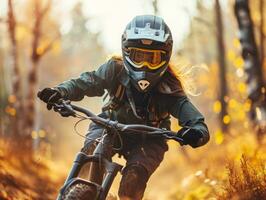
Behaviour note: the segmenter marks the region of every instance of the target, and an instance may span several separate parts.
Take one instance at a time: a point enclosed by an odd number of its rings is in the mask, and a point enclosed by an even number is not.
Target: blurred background
[[[45,87],[52,87],[85,71],[95,70],[111,56],[121,54],[121,35],[126,25],[134,16],[142,14],[153,14],[162,16],[172,31],[174,40],[173,62],[179,66],[197,95],[189,96],[198,109],[203,113],[210,130],[211,140],[207,145],[198,149],[187,147],[180,147],[177,143],[169,142],[170,150],[166,153],[164,161],[149,181],[144,199],[162,200],[197,199],[266,199],[265,130],[266,115],[265,84],[266,77],[265,44],[266,25],[265,18],[266,0],[189,0],[185,1],[167,0],[111,0],[91,0],[1,0],[0,5],[0,199],[54,199],[70,168],[75,155],[83,145],[84,139],[75,132],[74,125],[77,120],[73,118],[63,118],[55,112],[47,111],[45,105],[36,98],[37,91]],[[99,113],[103,104],[102,98],[85,98],[79,104]],[[79,133],[85,135],[89,121],[83,121],[76,126]],[[117,193],[120,175],[111,189],[113,196]],[[178,120],[172,119],[172,130],[179,130]],[[117,162],[124,163],[123,159],[115,158]]]

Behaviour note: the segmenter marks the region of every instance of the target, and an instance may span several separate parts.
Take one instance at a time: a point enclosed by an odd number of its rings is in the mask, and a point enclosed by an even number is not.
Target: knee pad
[[[135,165],[130,165],[125,168],[122,173],[122,179],[120,183],[119,192],[119,197],[128,197],[133,199],[136,200],[142,199],[146,186],[146,184],[148,180],[148,173],[146,169],[141,165],[133,164]]]

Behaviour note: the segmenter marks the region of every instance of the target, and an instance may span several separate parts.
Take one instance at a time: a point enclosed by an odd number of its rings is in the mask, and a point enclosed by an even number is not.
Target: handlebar
[[[102,118],[96,115],[90,111],[82,107],[76,105],[70,104],[72,103],[68,100],[60,100],[59,103],[53,104],[54,107],[56,111],[60,112],[62,111],[66,113],[67,111],[67,116],[71,116],[76,117],[78,111],[79,112],[85,114],[91,120],[95,123],[106,128],[121,132],[132,132],[141,134],[145,134],[151,136],[161,136],[169,140],[174,140],[178,142],[182,145],[184,143],[183,139],[179,136],[178,137],[178,133],[169,130],[138,124],[124,124],[108,119]]]

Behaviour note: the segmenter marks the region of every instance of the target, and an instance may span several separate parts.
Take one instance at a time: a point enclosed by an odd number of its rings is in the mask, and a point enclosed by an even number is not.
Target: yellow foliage
[[[211,188],[206,185],[201,185],[194,190],[190,192],[185,196],[184,200],[195,200],[195,199],[199,200],[203,200],[207,199],[207,198],[211,192]]]
[[[240,165],[236,166],[235,164],[236,162],[231,163],[227,166],[228,174],[228,179],[229,179],[224,187],[224,192],[219,195],[219,199],[265,199],[266,193],[265,187],[266,185],[266,178],[265,180],[266,173],[264,164],[262,164],[264,160],[255,156],[247,156],[246,154],[242,154],[240,160]]]
[[[246,84],[244,83],[240,83],[236,86],[238,87],[238,91],[241,93],[245,93],[246,91]]]
[[[232,50],[228,50],[227,55],[228,60],[233,61],[235,60],[236,56],[235,52]]]
[[[44,48],[45,47],[41,46],[37,48],[36,52],[38,55],[42,55],[44,51]]]
[[[255,21],[252,23],[256,23],[254,24],[259,25],[261,18],[261,13],[259,12],[255,12],[253,13],[252,14],[252,19]]]
[[[12,107],[8,106],[5,108],[5,112],[11,116],[16,116],[16,109]]]
[[[225,115],[223,118],[223,123],[225,124],[229,124],[231,120],[231,117],[229,115]]]
[[[219,67],[217,62],[213,62],[212,64],[211,62],[210,68],[216,68],[217,69]]]
[[[58,190],[62,184],[65,177],[66,172],[65,167],[59,168],[60,164],[55,165],[54,162],[47,160],[43,157],[38,156],[36,159],[34,157],[28,149],[23,147],[23,142],[20,141],[21,144],[14,143],[14,141],[8,141],[5,139],[0,138],[1,153],[0,162],[0,174],[1,178],[0,189],[0,199],[4,199],[8,200],[15,199],[25,199],[29,200],[38,199],[56,199],[57,194]]]
[[[33,139],[37,139],[38,135],[37,131],[33,131],[31,132],[31,136]]]
[[[251,108],[251,100],[247,99],[249,100],[245,101],[244,106],[243,104],[244,110],[245,112],[249,112]]]
[[[218,145],[223,143],[224,139],[224,135],[221,130],[217,130],[214,135],[215,143],[218,144]]]
[[[250,104],[248,103],[244,104],[246,103],[241,103],[239,102],[235,99],[230,99],[230,101],[228,103],[228,109],[229,107],[228,111],[230,115],[231,119],[232,122],[234,119],[235,123],[237,121],[241,121],[246,119],[246,110],[250,110],[249,109]],[[246,109],[245,107],[246,105]]]
[[[213,111],[216,113],[220,113],[221,109],[222,105],[221,107],[221,102],[217,100],[217,101],[214,102],[213,107]]]
[[[36,51],[38,52],[35,52],[39,55],[42,55],[49,45],[50,45],[51,41],[47,39],[43,39],[41,42],[41,43],[38,47]]]
[[[237,68],[243,68],[244,64],[244,61],[242,57],[237,57],[234,61],[234,66]]]
[[[1,194],[1,196],[5,199],[6,198],[7,200],[8,196],[8,195],[6,191],[2,191]]]
[[[27,27],[23,26],[17,26],[16,29],[16,39],[19,41],[24,40],[29,34],[29,29],[28,31]]]
[[[56,41],[53,43],[52,52],[53,54],[58,55],[61,51],[61,46],[60,41],[56,40],[58,41]]]
[[[40,138],[44,138],[46,136],[46,132],[43,130],[39,130],[39,132],[38,133]]]
[[[236,39],[233,39],[233,46],[238,49],[242,46],[241,45],[240,42],[238,38],[234,38]]]
[[[243,110],[239,110],[238,113],[239,120],[245,120],[246,114]]]
[[[231,109],[236,108],[237,104],[237,101],[234,99],[230,99],[229,102],[228,106],[230,107],[228,108],[233,108]]]

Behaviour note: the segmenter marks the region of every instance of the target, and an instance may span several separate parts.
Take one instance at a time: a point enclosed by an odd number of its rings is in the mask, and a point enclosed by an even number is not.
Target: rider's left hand
[[[188,127],[183,127],[183,128],[178,131],[178,132],[183,140],[184,140],[183,144],[186,145],[188,144],[189,145],[194,148],[198,147],[201,142],[202,138],[203,140],[203,135],[201,131],[197,129]]]

